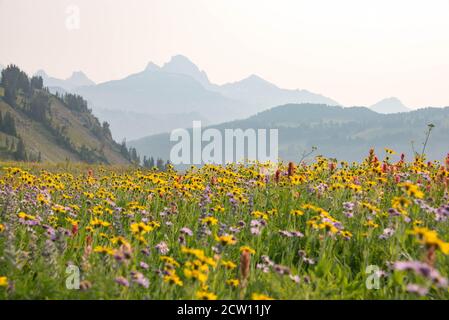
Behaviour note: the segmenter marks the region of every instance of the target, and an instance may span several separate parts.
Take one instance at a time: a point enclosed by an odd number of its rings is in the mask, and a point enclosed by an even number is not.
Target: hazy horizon
[[[0,53],[0,64],[15,63],[30,74],[42,69],[52,76],[65,79],[74,71],[82,71],[97,83],[121,78],[144,69],[150,61],[162,66],[173,55],[182,54],[206,72],[211,82],[218,84],[238,81],[252,74],[256,74],[282,88],[291,89],[304,89],[325,95],[347,106],[358,105],[369,106],[387,97],[397,97],[409,108],[449,105],[449,93],[446,80],[449,70],[449,0],[421,1],[379,1],[368,3],[354,0],[332,1],[328,0],[310,1],[279,1],[275,3],[267,1],[178,1],[89,1],[85,0],[59,1],[44,0],[39,2],[28,0],[17,2],[0,0],[0,33],[3,43]],[[73,8],[79,9],[79,28],[69,29],[66,22],[74,13]]]

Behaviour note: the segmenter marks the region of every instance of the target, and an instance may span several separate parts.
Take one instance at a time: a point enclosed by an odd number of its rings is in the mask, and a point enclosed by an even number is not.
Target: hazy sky
[[[408,106],[413,107],[449,105],[449,0],[270,0],[38,0],[0,0],[0,64],[14,63],[31,73],[43,68],[50,75],[65,78],[74,70],[82,70],[92,79],[97,82],[120,78],[143,69],[150,60],[162,65],[174,54],[186,55],[202,69],[206,71],[211,81],[219,84],[239,80],[254,73],[284,88],[301,88],[326,95],[345,105],[370,105],[385,97],[397,96]],[[76,12],[79,8],[79,29],[76,29]]]

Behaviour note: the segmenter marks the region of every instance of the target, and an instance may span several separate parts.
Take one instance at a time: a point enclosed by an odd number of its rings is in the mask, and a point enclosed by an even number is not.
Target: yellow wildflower
[[[274,299],[268,296],[263,294],[253,293],[251,297],[252,300],[274,300]]]
[[[240,283],[238,279],[228,279],[230,280],[226,280],[226,284],[231,286],[234,287],[238,287]]]
[[[218,223],[218,219],[217,219],[213,217],[206,217],[201,220],[201,221],[203,224],[212,225],[216,225]]]
[[[220,242],[220,244],[224,246],[227,245],[232,245],[236,243],[237,242],[234,236],[225,234],[227,235],[217,236],[215,236],[216,241]]]
[[[297,210],[291,210],[290,213],[291,215],[296,216],[300,216],[304,215],[304,212],[301,210],[295,209]]]
[[[8,278],[5,276],[0,276],[0,287],[4,287],[8,286]]]
[[[110,255],[112,255],[114,254],[114,250],[111,248],[100,246],[98,246],[94,248],[94,252],[99,253]]]
[[[179,286],[183,286],[183,281],[174,273],[170,273],[172,274],[166,275],[164,276],[163,281],[167,283],[172,284]]]
[[[227,269],[231,270],[236,268],[237,266],[236,264],[231,261],[222,260],[221,263],[221,265]]]
[[[218,296],[213,293],[205,291],[199,291],[196,293],[196,297],[201,300],[216,300]]]
[[[251,254],[255,254],[256,252],[255,250],[248,246],[241,246],[240,248],[240,252],[249,252]]]

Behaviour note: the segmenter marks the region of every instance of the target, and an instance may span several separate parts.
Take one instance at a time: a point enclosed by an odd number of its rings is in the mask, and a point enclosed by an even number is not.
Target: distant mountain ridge
[[[311,150],[314,146],[319,148],[313,155],[321,155],[348,161],[361,161],[370,148],[375,148],[380,155],[385,156],[384,148],[391,148],[397,152],[396,159],[402,151],[410,157],[413,156],[413,148],[418,152],[422,151],[425,134],[430,123],[435,125],[429,140],[426,151],[429,160],[442,160],[449,151],[449,140],[447,136],[449,129],[449,107],[443,108],[426,108],[405,113],[387,114],[381,114],[364,107],[351,107],[347,108],[315,104],[288,104],[269,109],[242,120],[233,121],[217,125],[207,126],[219,130],[223,133],[225,129],[278,129],[279,137],[279,157],[285,161],[299,161],[302,153]],[[128,142],[131,146],[135,147],[141,155],[151,155],[165,159],[169,159],[171,149],[177,142],[170,142],[169,133],[163,133]]]
[[[85,86],[91,86],[96,84],[87,77],[84,73],[80,71],[76,71],[72,73],[70,77],[66,79],[60,79],[52,77],[46,74],[45,70],[40,70],[35,73],[35,75],[43,77],[44,85],[49,88],[58,88],[63,90],[67,92],[71,91],[78,87]]]
[[[208,77],[206,73],[198,68],[197,66],[186,57],[182,55],[176,55],[171,58],[169,62],[165,63],[161,69],[160,67],[160,71],[171,73],[179,74],[183,74],[189,76],[201,84],[206,89],[213,87],[213,86],[210,82]]]
[[[147,114],[182,114],[196,112],[209,119],[216,122],[222,119],[232,119],[243,114],[241,108],[243,104],[232,100],[214,91],[207,90],[198,82],[189,76],[182,74],[165,72],[161,70],[147,70],[131,75],[123,79],[110,81],[93,86],[78,87],[75,91],[90,101],[93,109],[98,108]]]
[[[221,86],[211,83],[205,71],[201,70],[185,56],[177,55],[172,57],[169,61],[161,66],[149,62],[143,71],[128,76],[122,79],[114,80],[96,84],[79,85],[70,79],[64,80],[55,79],[44,75],[44,84],[49,87],[51,92],[74,92],[81,95],[87,99],[94,113],[100,116],[102,120],[111,122],[113,132],[116,137],[123,138],[135,137],[143,131],[132,126],[126,128],[114,126],[114,119],[103,110],[114,110],[115,116],[118,111],[128,112],[127,118],[133,114],[161,115],[189,114],[196,113],[203,119],[210,123],[217,123],[244,118],[274,106],[287,103],[320,103],[332,105],[340,105],[336,101],[321,95],[304,90],[290,90],[282,89],[271,83],[259,77],[254,75],[233,83],[229,83]],[[168,123],[163,123],[149,120],[147,135],[166,131]],[[171,129],[178,128],[174,125]],[[102,113],[96,111],[102,109]],[[140,120],[136,118],[136,124]]]
[[[274,106],[290,103],[312,103],[325,104],[334,106],[341,105],[337,102],[324,96],[304,90],[292,90],[282,89],[271,83],[256,75],[252,75],[244,79],[233,83],[229,83],[217,88],[218,91],[224,95],[233,99],[245,101],[249,103],[253,106],[253,113],[255,113]]]
[[[370,105],[370,109],[376,112],[386,114],[396,113],[403,112],[408,112],[412,109],[407,108],[398,98],[394,97],[390,97],[382,100],[371,106]]]

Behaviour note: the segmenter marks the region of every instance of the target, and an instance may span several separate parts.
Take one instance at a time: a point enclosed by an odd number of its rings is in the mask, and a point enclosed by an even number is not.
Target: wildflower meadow
[[[387,149],[379,152],[370,150],[362,163],[350,163],[319,157],[309,163],[279,163],[274,171],[261,163],[247,164],[207,165],[178,172],[171,167],[164,171],[129,167],[73,164],[58,165],[25,163],[0,163],[0,299],[340,299],[448,299],[449,251],[449,157],[439,162],[425,160],[425,156],[408,157]]]

